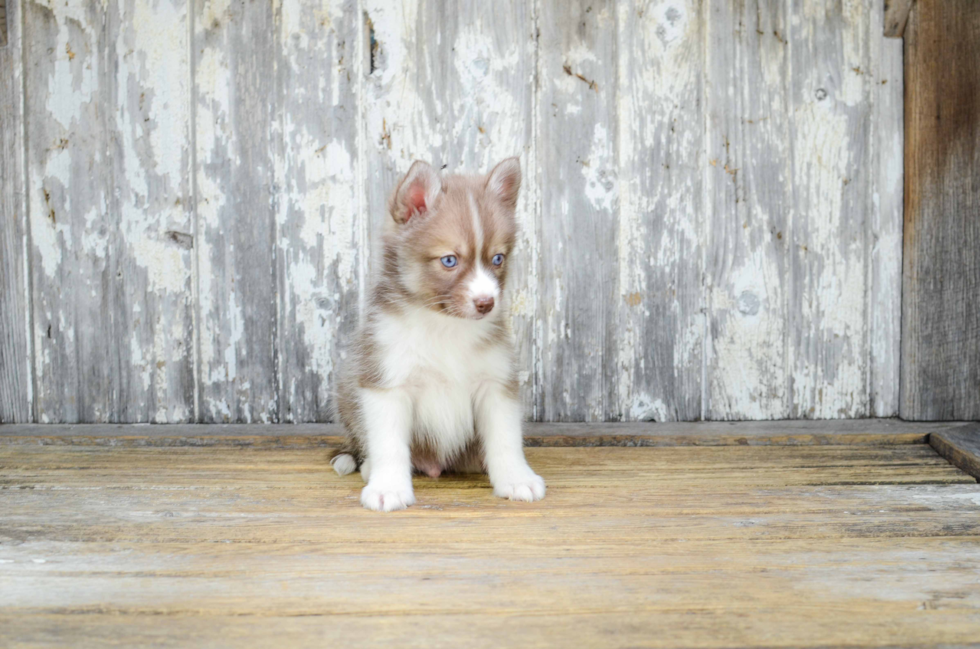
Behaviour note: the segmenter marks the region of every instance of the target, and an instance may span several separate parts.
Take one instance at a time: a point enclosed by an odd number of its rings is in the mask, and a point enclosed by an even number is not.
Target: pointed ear
[[[399,184],[389,202],[389,209],[394,220],[400,224],[406,223],[413,217],[424,213],[431,209],[441,190],[441,181],[439,175],[431,165],[422,161],[415,161]]]
[[[515,156],[501,161],[490,173],[487,180],[485,192],[498,198],[503,204],[512,209],[516,208],[518,196],[522,178],[519,159]]]

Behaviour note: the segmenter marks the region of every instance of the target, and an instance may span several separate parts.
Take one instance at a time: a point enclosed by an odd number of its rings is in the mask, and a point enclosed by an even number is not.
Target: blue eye
[[[445,268],[452,268],[456,266],[458,262],[457,261],[457,257],[453,255],[448,255],[441,258],[441,262]]]
[[[495,266],[500,266],[503,262],[504,258],[504,254],[496,254],[492,259],[492,264]]]

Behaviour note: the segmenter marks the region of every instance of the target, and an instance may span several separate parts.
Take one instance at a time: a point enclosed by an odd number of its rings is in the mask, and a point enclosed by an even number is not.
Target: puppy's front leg
[[[487,470],[495,495],[513,500],[531,502],[542,499],[546,492],[544,480],[528,466],[524,453],[521,426],[522,419],[520,404],[506,387],[494,382],[486,384],[476,400],[475,417],[477,431],[482,441]]]
[[[406,508],[415,503],[412,482],[412,470],[410,448],[412,413],[412,399],[401,390],[384,390],[362,389],[360,397],[367,438],[366,461],[370,463],[370,471],[361,494],[361,503],[366,508],[377,511],[392,511]]]

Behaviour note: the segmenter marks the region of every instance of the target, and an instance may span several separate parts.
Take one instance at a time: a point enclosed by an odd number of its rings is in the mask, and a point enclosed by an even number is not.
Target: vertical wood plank
[[[25,2],[25,39],[27,119],[27,168],[32,246],[32,268],[37,418],[39,422],[110,421],[116,410],[117,379],[113,319],[115,311],[112,268],[108,258],[113,226],[110,210],[112,177],[106,109],[110,96],[110,75],[106,67],[106,5],[91,3],[43,3]]]
[[[903,109],[903,45],[901,41],[879,38],[878,23],[883,19],[879,4],[873,4],[871,31],[872,57],[873,148],[874,163],[872,224],[870,246],[871,281],[869,295],[870,323],[870,415],[877,417],[893,417],[898,414],[901,348],[901,293],[903,185],[903,148],[904,144]]]
[[[0,38],[0,423],[29,422],[33,420],[33,394],[31,356],[30,294],[28,280],[28,231],[24,161],[23,66],[20,27],[21,9],[19,0],[7,0],[5,12],[0,10],[4,38]]]
[[[704,117],[702,112],[703,20],[700,0],[664,0],[653,2],[622,2],[618,4],[617,146],[620,207],[618,241],[618,295],[603,298],[617,301],[611,307],[620,314],[613,324],[621,333],[617,356],[604,359],[605,383],[618,386],[617,408],[607,407],[605,416],[635,420],[691,420],[701,418],[703,342],[702,284],[704,220],[703,153]]]
[[[107,17],[107,70],[111,75],[103,109],[109,126],[113,179],[110,201],[113,229],[106,234],[113,310],[110,355],[116,358],[117,390],[110,419],[127,422],[186,422],[194,419],[194,373],[192,275],[193,238],[189,15],[186,0],[110,0]]]
[[[789,416],[793,418],[831,418],[867,416],[869,409],[868,380],[869,350],[869,262],[872,203],[871,113],[870,2],[827,3],[822,0],[792,0],[793,19],[789,33],[790,58],[790,138],[792,145],[792,221],[788,241],[791,263],[788,320],[792,358]]]
[[[188,421],[193,413],[193,379],[190,283],[189,147],[188,59],[186,10],[182,2],[146,3],[122,0],[98,5],[30,5],[26,17],[28,40],[28,159],[34,258],[33,271],[38,415],[39,421]]]
[[[540,252],[538,318],[544,331],[539,332],[540,357],[536,379],[540,385],[538,411],[546,421],[597,421],[620,418],[618,372],[605,373],[606,363],[617,363],[622,332],[618,331],[618,185],[615,111],[617,39],[615,3],[602,1],[560,2],[544,0],[540,8],[538,67],[539,94],[537,111],[538,169],[542,203],[538,237]]]
[[[874,265],[870,260],[874,227],[872,195],[877,178],[872,152],[872,61],[870,9],[863,3],[828,3],[806,0],[763,2],[736,5],[714,2],[709,22],[708,93],[709,196],[714,203],[709,230],[709,304],[711,309],[708,417],[726,419],[865,417],[870,412],[872,339],[881,334],[879,351],[894,343],[895,330],[872,329]],[[894,304],[884,295],[882,318]],[[727,79],[728,60],[733,62],[736,77]],[[879,258],[879,271],[896,259]],[[883,358],[883,373],[894,371]]]
[[[980,47],[980,5],[969,0],[919,0],[914,4],[905,34],[905,124],[906,140],[901,417],[915,420],[980,419],[980,208]]]
[[[275,274],[275,143],[273,129],[276,98],[277,31],[272,3],[197,0],[194,5],[194,70],[195,188],[197,219],[195,245],[198,282],[198,419],[204,422],[266,422],[278,419],[275,353],[277,305]]]
[[[509,279],[520,368],[527,371],[521,375],[528,417],[535,417],[530,369],[532,361],[537,278],[537,231],[534,220],[538,189],[533,142],[534,17],[532,5],[524,0],[493,3],[475,1],[410,1],[397,4],[375,0],[362,2],[364,37],[364,121],[363,150],[366,179],[367,239],[376,243],[375,234],[387,216],[386,199],[399,175],[406,171],[414,159],[425,159],[449,173],[486,173],[495,162],[510,156],[520,156],[524,175],[518,212],[522,234]]]
[[[790,128],[788,17],[784,0],[748,0],[743,3],[709,0],[706,27],[706,147],[707,233],[706,298],[709,311],[706,419],[768,419],[789,417],[788,364],[789,325],[790,217],[792,209]]]
[[[353,0],[282,0],[280,11],[281,42],[279,47],[277,128],[283,146],[277,164],[282,196],[277,200],[277,254],[279,309],[278,356],[281,380],[279,395],[281,419],[288,422],[327,421],[331,415],[332,374],[340,353],[339,344],[356,326],[358,317],[359,283],[363,211],[360,203],[357,144],[358,112],[356,89],[362,71],[356,67],[358,40],[361,36],[361,17]]]

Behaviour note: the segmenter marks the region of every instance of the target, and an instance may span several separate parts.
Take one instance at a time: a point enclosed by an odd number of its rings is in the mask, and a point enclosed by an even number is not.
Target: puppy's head
[[[386,271],[397,275],[400,284],[413,301],[430,309],[457,317],[477,320],[498,315],[510,256],[516,237],[515,211],[521,180],[520,164],[517,158],[508,158],[499,164],[486,176],[442,176],[428,163],[418,161],[413,164],[392,195],[389,205],[392,220],[386,238]]]

